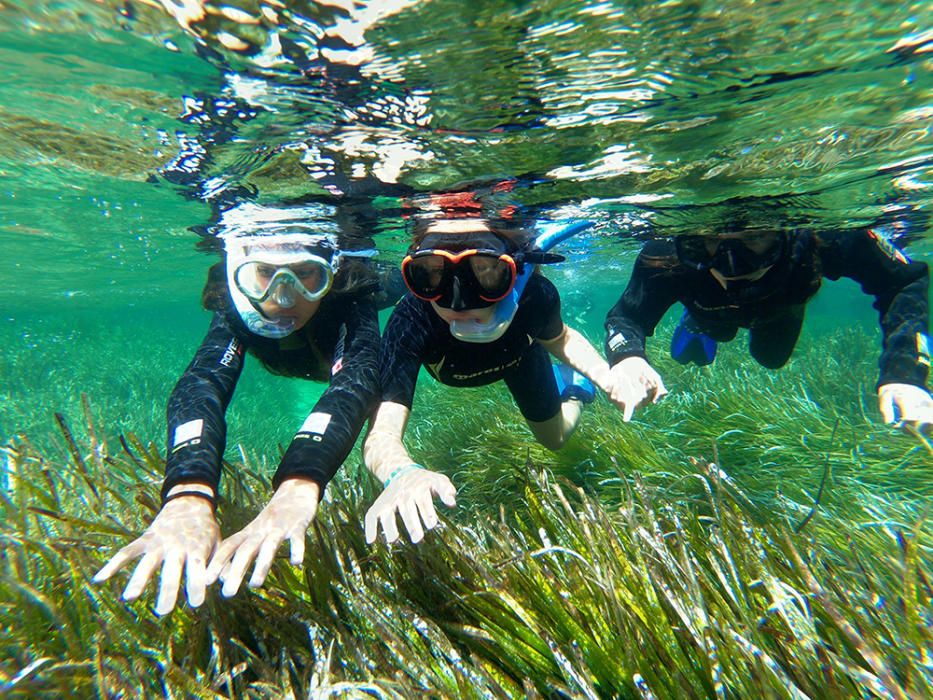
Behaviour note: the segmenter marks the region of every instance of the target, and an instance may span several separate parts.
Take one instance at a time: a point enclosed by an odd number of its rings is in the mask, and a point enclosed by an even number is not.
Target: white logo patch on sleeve
[[[315,441],[321,441],[332,418],[331,414],[320,412],[312,412],[306,419],[299,430],[296,437],[305,438],[310,438]]]
[[[625,341],[626,340],[624,336],[621,332],[618,332],[609,339],[608,343],[610,350],[615,351],[621,348]]]
[[[187,422],[176,427],[173,439],[173,451],[188,445],[196,445],[200,443],[200,439],[203,433],[203,419],[197,419]]]

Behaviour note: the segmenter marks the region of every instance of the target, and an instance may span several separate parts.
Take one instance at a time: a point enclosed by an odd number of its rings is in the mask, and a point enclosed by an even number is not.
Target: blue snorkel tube
[[[487,343],[495,341],[503,335],[511,323],[517,310],[519,301],[527,283],[536,268],[535,264],[525,264],[521,273],[517,276],[515,284],[510,294],[497,303],[490,321],[483,323],[473,320],[462,321],[458,320],[452,321],[450,325],[451,332],[458,340],[475,343]],[[534,238],[531,250],[545,252],[569,238],[593,225],[593,221],[575,221],[570,223],[558,222],[545,223],[539,226],[540,233]]]

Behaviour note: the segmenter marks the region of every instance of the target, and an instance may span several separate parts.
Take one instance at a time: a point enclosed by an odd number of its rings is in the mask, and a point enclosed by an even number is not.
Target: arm
[[[550,340],[539,340],[543,347],[560,361],[570,366],[591,380],[599,389],[608,394],[611,389],[611,382],[610,369],[608,364],[593,346],[582,334],[564,324],[561,334]]]
[[[332,374],[330,383],[288,448],[273,480],[275,492],[267,505],[245,528],[224,540],[211,560],[207,573],[208,582],[223,578],[222,594],[229,597],[236,594],[251,563],[256,562],[248,585],[255,588],[263,584],[272,565],[276,552],[283,541],[289,540],[292,565],[303,564],[306,531],[315,516],[322,491],[349,454],[375,399],[378,383],[379,331],[375,306],[362,300],[347,303],[339,340],[333,354]]]
[[[380,404],[378,408],[363,446],[364,463],[377,481],[385,482],[393,471],[415,463],[402,442],[411,410],[402,404],[387,401]]]
[[[925,387],[930,365],[928,345],[929,315],[928,303],[929,279],[928,267],[925,263],[912,261],[878,233],[870,230],[860,235],[848,234],[829,239],[829,243],[821,251],[825,274],[832,279],[847,276],[859,282],[865,292],[874,296],[883,336],[882,352],[879,360],[880,374],[877,386],[880,410],[886,422],[933,424],[933,399]]]
[[[273,485],[277,490],[286,479],[299,478],[316,482],[322,492],[349,454],[378,396],[379,380],[379,349],[380,343],[377,311],[372,303],[365,301],[355,301],[348,305],[345,317],[342,336],[334,352],[332,373],[329,385],[318,401],[289,446],[273,479]]]
[[[219,540],[219,528],[213,514],[213,504],[218,482],[225,435],[224,413],[242,368],[243,345],[224,324],[220,316],[215,316],[209,331],[193,360],[175,387],[168,403],[169,453],[163,490],[163,507],[144,534],[120,550],[93,578],[94,583],[103,582],[130,562],[142,556],[123,593],[124,600],[133,601],[140,597],[153,574],[159,569],[160,587],[155,609],[158,615],[168,614],[174,608],[184,571],[189,605],[197,608],[205,599],[207,561]]]
[[[678,281],[673,271],[677,269],[677,260],[673,243],[667,239],[648,242],[637,257],[627,287],[615,305],[609,310],[604,324],[607,332],[606,345],[606,355],[610,366],[614,366],[623,358],[635,356],[644,358],[646,354],[645,338],[652,335],[657,325],[666,312],[678,299]]]
[[[422,357],[430,340],[430,329],[424,314],[425,309],[409,296],[397,305],[386,327],[382,343],[381,371],[382,401],[371,424],[363,449],[365,463],[375,478],[383,484],[383,491],[367,512],[365,519],[366,541],[375,542],[380,524],[388,544],[399,538],[396,515],[401,515],[413,544],[421,540],[425,529],[432,529],[438,522],[432,498],[436,494],[448,506],[455,505],[455,487],[445,475],[430,471],[414,463],[402,440],[407,425]]]
[[[202,484],[215,496],[217,492],[226,437],[225,411],[232,397],[243,366],[245,350],[244,340],[233,333],[220,314],[215,314],[209,331],[190,364],[174,388],[167,406],[168,454],[162,492],[163,500],[178,484]]]
[[[553,355],[593,381],[623,413],[623,420],[630,420],[636,408],[648,402],[656,402],[668,392],[659,376],[641,356],[630,356],[621,360],[611,369],[585,337],[577,331],[566,326],[560,318],[560,299],[553,285],[541,286],[543,308],[548,310],[541,315],[546,319],[536,333],[538,342]],[[633,368],[632,363],[639,363]]]
[[[874,308],[878,311],[883,337],[883,348],[879,361],[880,373],[878,386],[891,383],[910,384],[925,388],[930,362],[923,340],[929,333],[929,276],[927,264],[921,262],[911,261],[879,234],[870,231],[862,234],[838,235],[821,252],[826,276],[835,279],[844,276],[851,278],[860,284],[864,292],[875,297]]]

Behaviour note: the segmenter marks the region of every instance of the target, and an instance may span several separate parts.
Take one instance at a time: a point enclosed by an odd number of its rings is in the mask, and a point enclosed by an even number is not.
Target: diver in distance
[[[911,260],[889,240],[883,227],[854,232],[817,232],[806,230],[745,229],[706,235],[691,235],[648,241],[637,257],[627,288],[606,316],[606,354],[616,379],[614,399],[625,403],[629,412],[668,393],[660,376],[647,361],[645,341],[671,306],[679,301],[686,309],[672,339],[671,354],[677,362],[704,365],[714,362],[718,343],[732,341],[740,327],[749,329],[749,352],[761,365],[774,370],[788,362],[800,335],[806,306],[819,289],[824,278],[834,280],[847,276],[860,284],[865,293],[874,296],[883,336],[879,379],[876,386],[881,413],[886,422],[920,425],[933,423],[933,399],[926,388],[930,359],[928,344],[928,305],[929,277],[926,263]]]
[[[381,376],[382,398],[364,444],[364,461],[384,489],[365,515],[366,541],[375,542],[380,526],[388,543],[399,538],[396,515],[400,514],[412,542],[417,542],[438,523],[432,497],[437,496],[448,506],[455,505],[456,489],[448,477],[415,463],[402,443],[421,365],[436,379],[447,386],[474,387],[504,380],[537,442],[554,451],[562,447],[579,422],[583,404],[593,400],[596,386],[609,393],[610,368],[596,349],[578,332],[563,324],[558,289],[533,267],[564,259],[535,246],[530,232],[510,222],[473,216],[464,218],[440,218],[417,221],[412,244],[401,266],[409,292],[396,306],[386,326],[382,341]],[[552,366],[549,353],[562,364]]]
[[[206,586],[221,578],[223,596],[235,595],[249,565],[256,561],[248,584],[255,588],[263,584],[280,543],[289,540],[292,564],[303,562],[306,531],[314,517],[324,489],[349,453],[378,395],[379,328],[374,297],[380,285],[366,259],[372,250],[350,250],[332,216],[309,206],[275,208],[246,203],[224,213],[219,227],[226,261],[211,268],[203,294],[203,306],[215,313],[207,334],[170,396],[167,409],[168,455],[160,511],[143,535],[117,552],[93,579],[99,584],[135,558],[142,557],[122,594],[126,601],[136,600],[159,567],[161,582],[155,612],[165,616],[175,605],[183,573],[189,605],[197,608],[204,600]],[[241,531],[222,541],[214,514],[226,437],[225,411],[233,395],[247,353],[256,356],[271,373],[329,384],[289,445],[272,480],[275,491],[265,508]]]

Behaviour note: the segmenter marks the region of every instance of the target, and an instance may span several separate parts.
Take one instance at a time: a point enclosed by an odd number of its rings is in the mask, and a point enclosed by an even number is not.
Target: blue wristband
[[[384,481],[384,488],[388,487],[392,481],[403,474],[416,469],[426,469],[421,465],[416,463],[412,463],[407,465],[394,469]]]

